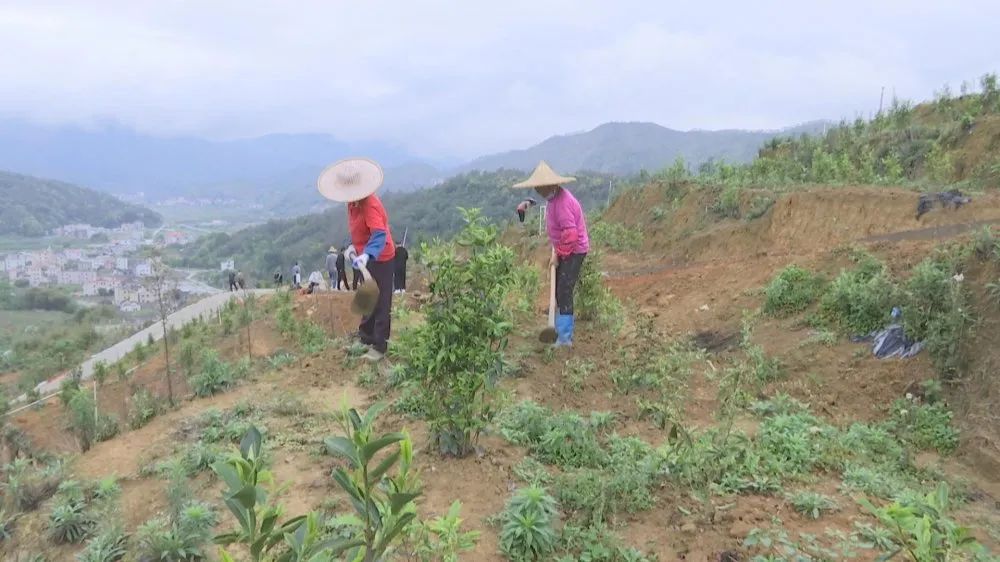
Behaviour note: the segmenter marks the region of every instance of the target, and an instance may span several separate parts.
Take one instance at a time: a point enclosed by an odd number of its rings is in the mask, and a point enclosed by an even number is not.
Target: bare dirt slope
[[[791,262],[832,275],[850,264],[841,247],[859,244],[887,260],[891,267],[911,266],[932,251],[938,239],[896,234],[1000,220],[1000,198],[989,195],[958,211],[937,211],[916,221],[914,192],[863,187],[833,188],[781,195],[768,213],[755,221],[720,220],[710,212],[711,193],[698,191],[678,197],[670,188],[655,186],[624,195],[609,212],[609,219],[642,226],[646,235],[642,253],[606,256],[610,288],[629,306],[622,336],[611,339],[605,329],[584,323],[573,352],[545,353],[533,340],[532,332],[543,322],[542,295],[535,316],[521,320],[510,348],[510,358],[520,366],[520,376],[501,381],[514,400],[531,399],[557,410],[616,412],[615,433],[638,436],[656,446],[667,439],[667,431],[642,415],[638,394],[619,391],[609,374],[621,365],[623,349],[633,349],[644,337],[637,315],[648,314],[661,338],[695,342],[705,350],[685,383],[672,390],[682,405],[683,425],[695,431],[717,425],[719,371],[739,357],[738,343],[744,312],[761,306],[760,288],[780,269]],[[216,397],[184,400],[180,407],[77,457],[72,466],[74,476],[89,479],[115,473],[123,479],[123,515],[130,530],[164,508],[164,480],[154,467],[194,446],[191,425],[208,411],[249,411],[252,420],[265,428],[277,480],[289,484],[280,498],[290,515],[312,509],[335,511],[347,505],[329,475],[338,461],[322,454],[322,439],[339,431],[330,414],[343,399],[359,407],[397,396],[385,386],[392,363],[375,370],[350,360],[338,346],[308,355],[277,333],[273,319],[256,322],[253,354],[262,358],[284,348],[296,352],[296,360],[275,370],[261,366],[248,382]],[[726,552],[750,553],[742,544],[750,529],[769,526],[778,516],[789,532],[822,535],[829,529],[850,532],[854,522],[871,521],[851,496],[840,491],[838,475],[821,473],[795,485],[839,498],[840,510],[815,522],[794,511],[782,495],[743,495],[697,499],[691,491],[667,483],[656,489],[653,509],[612,517],[612,525],[628,544],[657,555],[659,560],[716,561]],[[803,344],[812,334],[804,323],[791,319],[759,321],[752,339],[784,364],[786,377],[767,386],[765,395],[785,392],[809,405],[815,413],[836,426],[886,418],[891,400],[903,395],[912,383],[936,376],[926,353],[908,361],[878,361],[862,346],[840,339],[828,344]],[[973,341],[973,378],[951,392],[963,438],[959,453],[954,457],[923,456],[917,461],[965,484],[970,499],[956,515],[986,544],[995,548],[1000,535],[1000,483],[994,458],[998,445],[996,370],[1000,328],[987,314]],[[523,484],[513,472],[526,453],[493,434],[483,437],[483,453],[459,460],[441,458],[431,448],[424,423],[394,413],[381,420],[385,430],[406,427],[414,436],[424,495],[417,501],[423,518],[445,513],[453,500],[460,500],[467,528],[483,531],[477,547],[464,560],[503,560],[497,550],[497,531],[486,519],[502,510],[512,490]],[[295,316],[323,327],[331,337],[341,337],[354,328],[346,294],[296,296]],[[14,421],[40,449],[72,453],[76,444],[63,430],[63,411],[56,405],[18,415]],[[38,550],[53,560],[71,560],[74,548],[54,546],[44,538],[46,506],[19,521],[19,532],[2,546],[6,554]],[[162,362],[153,359],[140,370],[132,384],[148,386],[162,394]],[[192,486],[202,498],[217,500],[219,485],[205,472],[192,478]],[[130,391],[111,384],[102,393],[102,404],[114,411]],[[245,351],[238,335],[218,343],[224,357],[235,359]],[[996,278],[998,271],[987,267],[968,276],[979,283]],[[528,242],[521,249],[539,259],[545,246]],[[741,418],[739,427],[752,435],[757,421]],[[672,210],[658,222],[650,214],[658,207]],[[977,288],[977,306],[987,307],[988,294]],[[395,324],[397,330],[419,319],[415,313]],[[220,530],[234,525],[225,515]],[[947,230],[940,238],[965,234]]]

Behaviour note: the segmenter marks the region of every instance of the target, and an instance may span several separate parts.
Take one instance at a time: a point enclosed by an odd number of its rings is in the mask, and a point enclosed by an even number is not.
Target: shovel
[[[548,323],[547,327],[540,332],[539,337],[539,341],[546,344],[552,344],[556,342],[558,338],[555,326],[556,290],[556,273],[555,260],[553,260],[550,270],[550,297]]]
[[[368,270],[366,266],[360,268],[365,283],[355,292],[351,306],[351,311],[364,317],[371,315],[376,307],[379,299],[379,289]]]

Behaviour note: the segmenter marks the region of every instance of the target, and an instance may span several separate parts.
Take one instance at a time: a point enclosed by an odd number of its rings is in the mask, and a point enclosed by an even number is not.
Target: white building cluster
[[[153,275],[153,266],[148,260],[129,258],[141,247],[143,240],[143,224],[138,222],[123,225],[116,229],[110,229],[81,224],[66,225],[55,230],[53,234],[69,238],[90,240],[95,234],[108,234],[108,242],[93,245],[85,249],[73,248],[56,251],[51,249],[14,252],[0,257],[0,276],[5,276],[10,283],[38,287],[50,285],[65,285],[78,287],[82,296],[109,296],[122,311],[135,313],[141,306],[153,302],[153,295],[140,283]],[[182,244],[183,236],[169,236],[169,242]]]

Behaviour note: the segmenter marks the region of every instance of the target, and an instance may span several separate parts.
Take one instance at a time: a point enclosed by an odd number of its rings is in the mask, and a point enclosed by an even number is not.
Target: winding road
[[[161,323],[158,322],[95,354],[81,364],[82,378],[86,380],[92,377],[95,363],[102,362],[110,365],[121,359],[139,343],[145,343],[151,335],[154,342],[163,339],[164,331]],[[201,316],[210,316],[216,313],[231,299],[245,294],[264,295],[273,293],[274,289],[256,289],[238,293],[218,292],[171,314],[167,318],[167,329],[177,329]],[[41,396],[46,397],[59,390],[61,382],[66,375],[61,375],[38,384],[35,388]],[[27,400],[27,395],[21,395],[15,402],[23,402]]]

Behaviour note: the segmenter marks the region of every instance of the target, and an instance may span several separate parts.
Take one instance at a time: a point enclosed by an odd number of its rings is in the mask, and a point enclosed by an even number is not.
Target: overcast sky
[[[464,158],[535,143],[550,135],[588,129],[606,121],[651,121],[677,129],[775,128],[820,118],[852,117],[876,110],[882,85],[905,98],[926,99],[947,82],[957,91],[960,83],[1000,69],[1000,2],[994,0],[945,2],[903,1],[711,2],[594,0],[312,1],[196,1],[0,0],[0,115],[54,123],[90,124],[113,121],[155,135],[194,135],[219,139],[283,132],[327,132],[342,138],[399,141],[416,153],[430,158]]]

